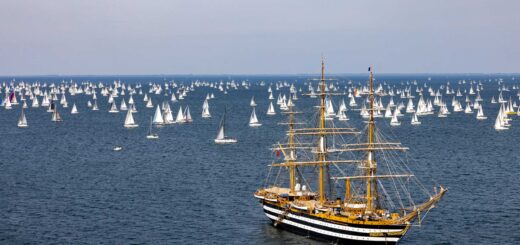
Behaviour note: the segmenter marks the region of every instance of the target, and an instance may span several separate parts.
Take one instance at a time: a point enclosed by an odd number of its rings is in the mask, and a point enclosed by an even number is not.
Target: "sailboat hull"
[[[235,139],[226,138],[224,139],[216,139],[213,141],[217,144],[232,144],[237,143],[237,140]]]
[[[263,209],[265,214],[271,221],[275,227],[297,234],[303,235],[309,238],[322,241],[331,242],[335,244],[397,244],[402,237],[406,233],[407,229],[406,225],[396,226],[380,226],[354,225],[340,223],[336,223],[307,214],[299,212],[289,211],[282,220],[278,218],[285,212],[279,206],[269,204],[264,201]]]

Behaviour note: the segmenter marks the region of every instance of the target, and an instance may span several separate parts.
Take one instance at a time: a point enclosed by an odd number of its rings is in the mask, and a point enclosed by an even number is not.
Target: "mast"
[[[324,64],[324,60],[322,56],[321,65],[321,80],[320,78],[321,84],[320,111],[319,134],[319,140],[317,150],[319,166],[319,200],[321,204],[325,201],[324,180],[324,163],[326,160],[326,154],[325,123],[325,111],[326,107],[325,102],[325,91]]]
[[[370,75],[369,76],[369,94],[370,106],[369,111],[368,134],[368,151],[366,165],[366,176],[374,176],[376,173],[376,163],[374,157],[373,147],[374,139],[374,130],[375,126],[374,117],[374,98],[373,83],[373,79],[372,64],[369,68]],[[375,178],[368,177],[366,181],[366,195],[367,203],[365,213],[370,213],[373,209],[373,198],[375,195],[376,190],[375,185]]]
[[[292,164],[291,163],[295,160],[295,156],[294,135],[294,119],[293,106],[291,103],[289,106],[289,122],[288,120],[289,132],[288,142],[289,144],[289,156],[288,163],[291,164],[290,167],[290,188],[292,193],[294,193],[295,189],[295,174],[296,166]]]

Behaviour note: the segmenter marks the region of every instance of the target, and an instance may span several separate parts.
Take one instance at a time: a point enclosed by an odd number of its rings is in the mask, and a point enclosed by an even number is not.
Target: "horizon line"
[[[0,74],[0,78],[19,77],[97,77],[102,76],[115,77],[119,76],[124,77],[132,77],[155,76],[313,76],[320,75],[320,73],[219,73],[221,74],[213,73],[190,73],[166,74],[156,73],[154,74],[26,74],[6,75]],[[383,72],[374,74],[381,75],[455,75],[520,75],[520,72],[414,72]],[[325,75],[365,75],[369,72],[353,72],[351,73],[328,73]]]

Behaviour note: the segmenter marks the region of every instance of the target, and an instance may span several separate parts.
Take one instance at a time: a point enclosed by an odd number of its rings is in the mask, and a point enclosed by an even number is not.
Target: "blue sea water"
[[[140,127],[133,129],[123,129],[124,113],[108,114],[107,97],[98,96],[99,112],[87,108],[88,97],[84,95],[68,96],[69,109],[60,109],[64,122],[51,122],[51,115],[42,108],[26,110],[29,128],[21,129],[16,126],[20,105],[11,110],[0,109],[0,243],[5,244],[313,244],[322,244],[272,227],[252,193],[263,185],[273,154],[269,149],[272,144],[284,138],[285,129],[277,124],[285,119],[280,113],[273,117],[265,116],[268,105],[267,86],[252,85],[250,89],[229,90],[227,96],[210,88],[197,88],[182,101],[170,104],[176,114],[179,106],[190,105],[194,123],[153,128],[161,138],[155,142],[145,139],[150,118],[155,110],[145,108],[142,96],[134,96],[139,112],[133,115]],[[378,119],[378,126],[411,149],[410,155],[418,166],[415,173],[420,179],[448,187],[449,191],[420,227],[413,227],[401,244],[517,244],[520,240],[520,154],[518,150],[520,124],[514,115],[511,129],[497,133],[493,127],[499,104],[490,104],[491,96],[498,96],[497,78],[503,78],[506,85],[518,84],[509,74],[486,75],[377,75],[377,81],[401,87],[408,81],[428,82],[435,89],[450,80],[453,88],[469,89],[469,84],[456,84],[461,79],[480,81],[485,85],[482,94],[487,121],[475,120],[475,114],[453,113],[446,118],[431,116],[421,117],[422,126],[409,125],[410,116],[406,114],[400,127],[390,127],[387,119]],[[148,82],[161,83],[172,80],[186,84],[196,81],[241,81],[246,79],[252,83],[287,81],[303,88],[309,76],[187,76],[47,77],[16,77],[16,81],[43,82],[86,81],[110,83],[117,78],[126,83],[142,83],[146,89]],[[233,145],[217,145],[212,142],[225,107],[228,111],[227,132],[240,142]],[[249,101],[253,95],[256,99],[258,116],[263,126],[251,129],[247,124],[251,111]],[[301,94],[296,106],[310,115],[317,101]],[[217,97],[209,102],[212,119],[201,119],[200,114],[204,98],[209,91]],[[367,81],[365,75],[337,75],[338,83],[352,79],[355,83]],[[350,125],[363,125],[358,112],[349,111]],[[154,105],[170,98],[161,94],[152,96]],[[503,93],[518,103],[517,90]],[[80,114],[70,115],[71,103],[76,103]],[[119,144],[125,148],[117,153],[111,149]],[[13,78],[2,77],[0,81],[9,81]]]

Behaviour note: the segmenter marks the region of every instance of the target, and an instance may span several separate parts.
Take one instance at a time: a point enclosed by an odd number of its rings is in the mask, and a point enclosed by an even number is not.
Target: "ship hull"
[[[297,234],[305,236],[312,239],[340,244],[397,244],[408,228],[404,225],[400,226],[370,226],[342,224],[328,221],[304,213],[289,211],[282,220],[278,217],[285,212],[280,207],[264,202],[263,207],[265,215],[269,218],[275,227]]]

